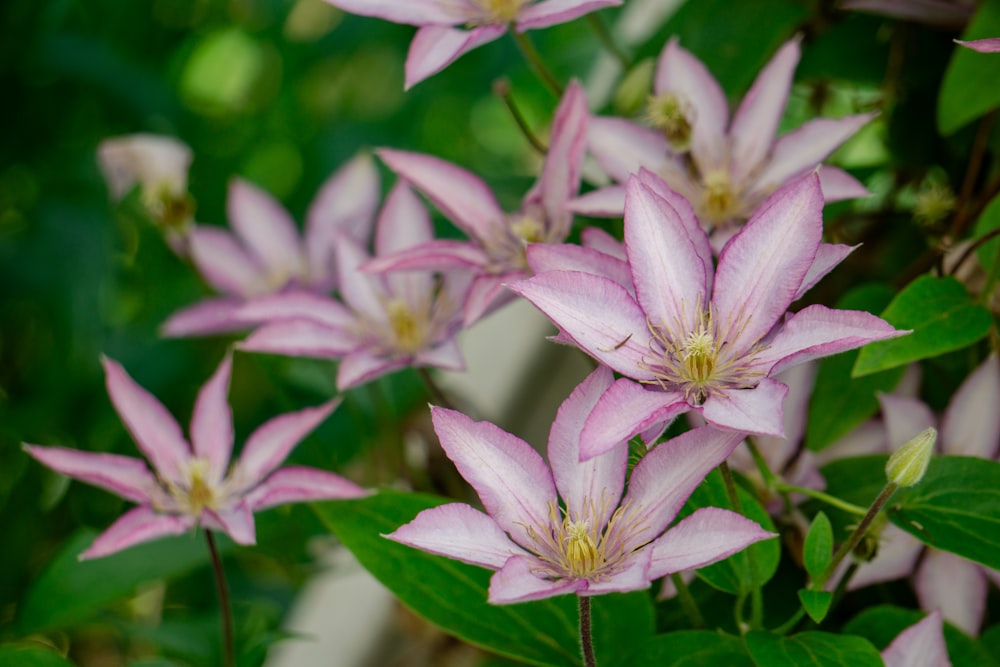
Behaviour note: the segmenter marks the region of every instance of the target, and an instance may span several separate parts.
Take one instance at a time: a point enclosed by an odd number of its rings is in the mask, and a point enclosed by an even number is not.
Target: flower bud
[[[613,103],[615,111],[620,115],[630,115],[640,112],[647,100],[652,84],[655,68],[655,61],[651,58],[647,58],[639,62],[628,71],[615,92]]]
[[[937,437],[937,430],[931,427],[920,433],[906,443],[898,450],[891,455],[886,465],[886,474],[889,481],[903,488],[910,487],[920,482],[925,473],[933,452],[933,448]]]

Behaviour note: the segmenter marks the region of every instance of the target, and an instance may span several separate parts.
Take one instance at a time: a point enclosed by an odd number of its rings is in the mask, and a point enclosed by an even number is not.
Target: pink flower
[[[369,235],[379,195],[378,173],[368,155],[359,155],[336,172],[321,187],[307,214],[304,237],[300,235],[290,215],[272,196],[239,178],[231,183],[227,202],[228,214],[234,233],[218,227],[201,225],[192,229],[188,238],[191,260],[206,282],[222,295],[209,298],[174,313],[163,325],[163,334],[167,336],[203,335],[236,331],[251,327],[254,322],[236,317],[235,312],[240,306],[266,295],[284,292],[329,293],[335,286],[334,240],[342,232],[362,241]]]
[[[336,383],[340,391],[370,381],[377,376],[408,366],[429,366],[460,371],[465,366],[454,337],[462,326],[462,310],[472,275],[466,270],[453,270],[440,273],[429,271],[405,271],[386,275],[364,273],[360,269],[371,257],[354,239],[342,234],[336,242],[336,261],[341,301],[308,293],[282,293],[256,299],[235,311],[236,317],[264,323],[240,345],[242,350],[341,360]],[[384,256],[426,243],[433,235],[432,223],[424,206],[404,181],[400,181],[390,193],[376,223],[375,256]]]
[[[690,201],[701,224],[714,235],[713,244],[718,250],[742,222],[777,188],[809,172],[872,117],[869,113],[837,119],[816,119],[781,137],[775,135],[786,104],[800,52],[798,39],[787,42],[760,73],[731,119],[723,90],[701,62],[678,44],[676,38],[670,40],[660,55],[648,117],[656,127],[650,128],[619,118],[593,117],[588,127],[588,148],[608,174],[621,184],[643,166],[657,173],[669,186]],[[622,216],[625,188],[614,186],[583,195],[572,206],[577,212],[593,215]],[[839,168],[823,166],[819,171],[823,193],[827,201],[863,196],[868,193],[858,181]]]
[[[584,427],[580,452],[586,457],[600,454],[613,442],[644,432],[690,410],[698,411],[708,423],[720,428],[761,435],[784,436],[781,404],[788,388],[772,378],[787,367],[901,334],[882,320],[865,312],[834,310],[816,304],[790,315],[788,307],[850,252],[849,247],[822,245],[822,194],[815,174],[794,182],[768,198],[723,250],[716,269],[707,235],[684,198],[671,191],[651,173],[644,172],[628,180],[624,232],[631,288],[612,278],[578,270],[551,270],[508,287],[533,303],[560,328],[560,341],[573,343],[623,376],[604,394]]]
[[[365,267],[367,271],[386,272],[405,270],[464,268],[474,270],[477,274],[464,307],[464,322],[467,326],[511,298],[502,287],[504,283],[529,273],[524,251],[527,243],[561,243],[569,234],[573,217],[566,204],[578,192],[588,113],[584,91],[577,82],[571,82],[555,113],[549,149],[539,179],[524,198],[518,211],[508,214],[501,210],[488,186],[472,173],[432,156],[386,149],[379,151],[380,157],[395,171],[422,192],[469,237],[468,241],[436,240],[413,246],[402,252],[380,257]]]
[[[392,22],[420,26],[411,44],[406,64],[406,89],[445,68],[466,52],[501,37],[512,25],[517,32],[547,27],[572,20],[603,7],[620,5],[623,0],[325,0],[331,4],[350,13],[381,18]],[[452,26],[461,26],[469,29],[459,29]]]
[[[154,468],[151,472],[144,461],[131,457],[25,444],[24,449],[38,461],[58,472],[105,489],[137,504],[101,534],[79,558],[86,559],[105,556],[133,545],[169,535],[178,535],[196,526],[223,531],[239,544],[255,544],[254,512],[285,503],[360,496],[366,493],[352,482],[323,470],[294,466],[276,470],[297,443],[333,411],[336,401],[272,419],[250,434],[239,459],[230,465],[233,443],[233,425],[227,397],[232,361],[228,355],[199,393],[190,425],[191,445],[185,439],[178,424],[161,403],[139,385],[114,361],[103,359],[108,392],[114,406],[138,446]]]
[[[548,456],[551,469],[530,445],[487,422],[474,422],[462,414],[441,408],[432,408],[432,418],[443,448],[480,497],[487,513],[458,502],[426,510],[387,537],[416,548],[494,570],[489,589],[489,602],[503,604],[539,599],[567,593],[590,595],[648,588],[651,581],[677,571],[706,566],[761,540],[775,536],[737,513],[715,508],[701,508],[668,529],[690,493],[737,445],[741,435],[708,428],[696,429],[654,448],[634,467],[623,499],[628,455],[626,443],[614,443],[604,455],[580,463],[579,439],[582,421],[613,379],[610,369],[600,367],[578,386],[560,408],[549,436]]]

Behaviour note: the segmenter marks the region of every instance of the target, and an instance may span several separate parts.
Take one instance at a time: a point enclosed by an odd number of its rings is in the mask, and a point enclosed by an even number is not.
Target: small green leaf
[[[855,378],[959,349],[976,342],[986,335],[992,323],[992,316],[987,309],[974,303],[963,285],[952,277],[936,277],[925,275],[910,283],[891,303],[880,316],[898,329],[912,329],[911,334],[888,340],[872,343],[861,349],[852,373]]]
[[[811,619],[817,623],[821,623],[828,613],[833,597],[832,592],[826,591],[817,591],[805,589],[800,589],[798,592],[799,598],[804,608]]]
[[[629,663],[629,667],[645,667],[654,665],[658,667],[715,667],[722,665],[729,667],[752,667],[753,664],[739,638],[719,632],[705,631],[678,631],[654,636],[639,647]]]
[[[966,124],[1000,105],[1000,86],[996,85],[997,62],[987,54],[982,54],[956,45],[942,82],[938,102],[938,127],[943,135],[948,136]],[[1000,32],[1000,0],[983,0],[962,36],[964,41],[997,36]]]
[[[995,569],[1000,569],[1000,462],[973,457],[943,456],[933,458],[923,481],[919,485],[900,493],[890,501],[893,505],[889,515],[894,523],[930,546],[952,552]]]
[[[784,637],[764,632],[750,632],[746,637],[746,645],[757,667],[883,667],[883,662],[877,650],[865,638],[844,634],[834,634],[819,632],[807,632],[789,637]]]
[[[317,504],[316,510],[320,518],[371,573],[418,615],[468,642],[529,664],[558,667],[580,665],[582,661],[579,648],[577,598],[570,595],[511,605],[490,605],[487,600],[490,571],[408,547],[381,537],[414,518],[419,511],[442,504],[447,500],[419,494],[384,491],[366,498]],[[647,592],[597,596],[591,599],[595,650],[598,662],[612,664],[611,655],[622,660],[653,633],[653,609]]]
[[[833,537],[831,524],[828,517],[821,511],[815,516],[807,534],[803,549],[803,559],[806,570],[813,579],[819,576],[826,568],[832,559]]]
[[[719,590],[735,595],[749,591],[752,584],[749,556],[749,551],[753,549],[757,570],[758,583],[760,587],[774,576],[780,559],[780,544],[778,540],[772,539],[757,543],[721,561],[697,570],[698,576]],[[732,509],[721,474],[718,470],[714,470],[699,487],[695,489],[681,513],[683,517],[702,507],[716,507]],[[749,493],[738,486],[738,494],[742,507],[742,514],[761,525],[765,530],[776,532],[772,521],[766,509]]]
[[[23,643],[0,646],[0,667],[74,667],[74,664],[57,653],[47,648],[40,647],[36,644]]]

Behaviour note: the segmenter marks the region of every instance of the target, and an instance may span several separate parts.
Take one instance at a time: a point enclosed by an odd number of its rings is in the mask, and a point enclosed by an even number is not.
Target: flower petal
[[[549,580],[534,574],[539,565],[535,558],[528,556],[514,556],[509,559],[504,566],[491,577],[487,601],[493,604],[509,604],[542,599],[558,595],[573,593],[584,590],[587,586],[586,579],[563,579]]]
[[[1000,445],[1000,410],[996,409],[1000,401],[1000,362],[995,354],[991,354],[962,384],[951,399],[942,422],[941,440],[943,453],[951,455],[976,456],[989,459],[994,458]]]
[[[348,307],[364,318],[374,323],[383,324],[387,322],[386,305],[386,282],[383,276],[363,272],[359,268],[369,260],[368,254],[358,243],[343,235],[338,238],[335,251],[340,295]]]
[[[247,301],[235,311],[235,316],[242,321],[248,323],[268,323],[294,319],[306,320],[335,329],[348,329],[355,326],[357,318],[348,308],[334,299],[309,292],[293,291],[258,297]]]
[[[241,179],[231,181],[227,203],[227,211],[231,226],[257,260],[266,267],[269,274],[276,277],[298,278],[305,275],[304,254],[298,230],[292,218],[280,203],[267,192]]]
[[[587,418],[580,439],[580,459],[586,460],[603,454],[629,438],[663,422],[668,422],[689,409],[682,393],[661,391],[657,388],[649,388],[622,377],[612,384],[602,395]]]
[[[184,438],[179,425],[173,417],[154,396],[136,383],[118,363],[106,357],[101,357],[106,375],[106,387],[111,401],[137,446],[152,464],[155,472],[168,481],[177,482],[183,479],[182,471],[191,457],[191,450]]]
[[[228,294],[245,297],[262,291],[266,282],[263,267],[230,232],[219,228],[198,225],[191,229],[187,236],[188,249],[192,261],[200,273],[209,284],[218,291]]]
[[[241,343],[237,344],[237,348],[245,351],[276,354],[288,356],[334,359],[339,359],[357,349],[361,344],[356,335],[345,330],[334,328],[308,320],[297,319],[293,320],[278,321],[260,327]]]
[[[513,542],[491,517],[465,504],[451,503],[421,511],[414,519],[385,537],[394,541],[425,551],[489,569],[499,570],[512,555],[527,555],[528,554]]]
[[[854,590],[869,585],[906,577],[913,572],[918,558],[924,550],[923,543],[896,526],[889,524],[883,530],[880,536],[877,555],[873,561],[861,563],[854,576],[848,584],[848,590]],[[845,560],[844,565],[849,562]]]
[[[283,504],[321,500],[355,498],[365,496],[369,493],[349,480],[336,474],[312,468],[299,466],[288,466],[275,471],[261,484],[246,495],[246,501],[251,510],[255,512]]]
[[[744,432],[744,433],[784,437],[783,403],[787,390],[785,384],[764,377],[755,388],[729,390],[723,394],[712,394],[702,406],[700,411],[705,420],[717,428]]]
[[[418,247],[433,240],[433,228],[430,216],[425,206],[405,181],[400,180],[394,186],[387,196],[377,222],[374,246],[376,256],[385,256],[412,248]],[[433,291],[434,277],[428,272],[389,272],[385,277],[388,290],[396,297],[401,297],[412,305],[417,298],[422,300]]]
[[[244,300],[227,297],[206,299],[175,312],[164,322],[160,329],[161,336],[172,337],[202,336],[234,332],[248,328],[248,324],[234,315],[242,305]]]
[[[432,420],[443,449],[462,475],[477,492],[486,510],[502,529],[516,541],[523,537],[526,527],[544,529],[550,523],[550,512],[557,501],[556,489],[551,472],[540,456],[531,446],[488,422],[475,422],[459,412],[432,406]]]
[[[988,583],[979,565],[954,554],[936,549],[928,549],[915,575],[914,585],[921,607],[926,610],[940,609],[945,619],[969,635],[974,636],[978,635],[985,611],[988,588]]]
[[[652,556],[649,574],[654,579],[683,570],[703,567],[723,559],[761,540],[773,538],[778,536],[765,530],[760,525],[734,512],[713,507],[699,508],[650,545]]]
[[[649,574],[651,555],[651,549],[642,549],[625,557],[624,569],[617,569],[606,578],[602,578],[596,581],[588,581],[587,588],[579,591],[579,595],[597,595],[616,592],[625,592],[648,589],[654,577]]]
[[[981,53],[996,53],[1000,52],[1000,38],[983,38],[985,39],[971,40],[967,41],[959,40],[953,40],[958,44],[962,46]]]
[[[270,420],[258,428],[250,435],[243,448],[233,474],[235,478],[242,479],[249,489],[254,487],[282,463],[296,445],[325,419],[340,403],[339,397],[319,406],[281,415]]]
[[[380,18],[391,22],[415,25],[441,24],[446,25],[463,23],[471,18],[468,0],[325,0],[332,5],[349,13]]]
[[[336,384],[339,391],[343,391],[366,383],[376,378],[404,367],[411,365],[412,360],[410,356],[397,357],[387,356],[370,348],[365,348],[353,352],[343,357],[338,368]]]
[[[821,187],[825,201],[830,202],[867,197],[871,195],[867,188],[856,178],[842,169],[823,164],[818,170]]]
[[[885,667],[951,667],[944,638],[942,616],[940,610],[935,609],[922,620],[901,632],[881,653]]]
[[[878,398],[881,408],[886,431],[889,451],[894,452],[915,436],[927,428],[937,426],[937,420],[927,405],[918,399],[913,397],[879,393]]]
[[[633,289],[632,276],[626,261],[592,248],[571,244],[540,244],[530,244],[527,250],[527,257],[530,267],[537,274],[553,271],[579,271],[605,277],[619,284],[631,294]]]
[[[528,5],[519,11],[516,21],[517,28],[519,32],[527,30],[544,28],[571,21],[579,17],[602,8],[621,5],[624,0],[541,0],[543,1]]]
[[[201,517],[201,523],[206,529],[223,531],[237,543],[243,545],[251,545],[256,544],[256,538],[253,514],[245,498],[233,506],[217,511],[205,510]]]
[[[59,473],[105,489],[133,502],[140,503],[149,502],[151,489],[157,487],[157,481],[143,460],[109,453],[95,453],[59,447],[45,447],[24,443],[23,448],[27,453],[44,465]]]
[[[438,239],[396,252],[390,255],[374,257],[362,266],[361,270],[367,273],[388,273],[400,271],[425,270],[440,270],[452,268],[466,268],[483,269],[490,259],[479,246],[473,242],[444,239]]]
[[[820,243],[814,260],[795,295],[795,301],[800,298],[859,246],[849,246],[841,244]]]
[[[231,355],[227,354],[213,375],[200,390],[192,415],[190,431],[194,455],[208,461],[211,479],[209,484],[214,487],[220,483],[225,476],[228,468],[233,446],[233,425],[232,414],[228,399],[228,393],[232,363]]]
[[[106,556],[139,543],[155,540],[161,537],[177,535],[186,532],[195,525],[194,517],[160,514],[147,506],[141,506],[129,510],[96,538],[89,548],[78,556],[78,560],[86,560]]]
[[[624,215],[625,188],[619,185],[614,185],[593,190],[571,200],[567,204],[566,209],[574,213],[591,217],[606,218],[620,217]]]
[[[405,90],[410,88],[421,81],[442,70],[468,51],[498,38],[506,32],[506,26],[489,24],[474,28],[468,31],[433,25],[420,28],[411,42],[405,66]]]
[[[662,133],[621,118],[595,116],[588,121],[588,150],[596,159],[603,170],[614,180],[622,183],[626,182],[631,174],[636,173],[644,166],[654,171],[659,171],[659,166],[669,161],[667,140]]]

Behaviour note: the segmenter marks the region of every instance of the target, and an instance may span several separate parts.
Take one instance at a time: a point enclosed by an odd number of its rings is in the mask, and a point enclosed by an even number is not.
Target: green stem
[[[495,81],[493,85],[493,90],[494,94],[501,98],[510,112],[516,124],[531,146],[539,153],[544,156],[547,152],[547,148],[530,127],[516,102],[513,97],[509,80],[505,78],[500,78]]]
[[[751,616],[750,623],[751,629],[758,629],[762,627],[764,614],[762,590],[760,584],[759,570],[754,547],[752,545],[745,550],[750,577]],[[734,510],[739,514],[743,514],[742,504],[739,498],[734,478],[727,462],[723,461],[719,466],[724,482],[729,500]]]
[[[848,554],[852,552],[859,542],[863,538],[871,524],[897,488],[896,484],[889,482],[882,490],[846,542],[845,541],[834,555],[832,560],[819,578],[812,583],[811,590],[822,590],[825,584],[836,571],[840,563]]]
[[[779,482],[775,487],[780,491],[791,493],[800,493],[821,501],[849,513],[864,517],[867,511],[866,509],[820,491]]]
[[[631,60],[617,44],[609,31],[599,16],[595,13],[590,13],[584,18],[603,46],[618,60],[624,70],[628,70],[631,65]]]
[[[434,380],[427,368],[423,367],[419,367],[416,369],[427,387],[430,394],[437,405],[450,409],[455,409],[452,403],[448,398],[446,394]]]
[[[800,606],[792,616],[784,623],[771,631],[775,634],[779,635],[784,635],[793,630],[798,623],[803,619],[806,613],[804,608]]]
[[[528,63],[545,84],[554,94],[558,98],[562,96],[563,92],[563,88],[556,78],[544,63],[539,54],[532,43],[525,34],[512,29],[511,33],[517,45]]]
[[[578,596],[579,606],[579,625],[582,655],[584,660],[585,667],[596,667],[592,638],[591,615],[591,601],[589,596]]]
[[[234,667],[234,646],[232,612],[225,575],[219,553],[211,530],[205,529],[204,532],[209,551],[218,592],[222,627],[222,633],[224,660],[223,667]]]
[[[694,628],[701,629],[706,627],[706,623],[697,603],[691,594],[689,589],[680,573],[673,573],[669,576],[677,591],[677,597],[680,604],[687,614]]]

